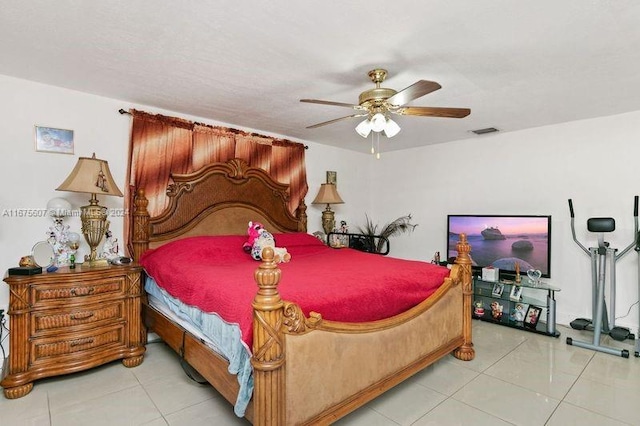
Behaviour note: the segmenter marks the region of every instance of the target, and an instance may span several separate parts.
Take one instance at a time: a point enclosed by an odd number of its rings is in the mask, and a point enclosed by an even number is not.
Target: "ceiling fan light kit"
[[[391,114],[451,118],[463,118],[470,114],[469,108],[423,107],[410,107],[404,105],[416,99],[441,88],[439,83],[422,79],[400,91],[392,89],[381,87],[381,83],[386,79],[387,71],[383,69],[374,69],[367,74],[376,87],[362,92],[359,96],[358,105],[339,102],[310,99],[301,99],[302,102],[344,107],[350,108],[356,111],[354,114],[309,126],[306,128],[315,128],[334,123],[349,118],[366,116],[367,118],[356,126],[355,130],[361,136],[365,138],[373,131],[378,133],[384,131],[385,135],[390,138],[398,134],[401,129],[399,125],[388,116]]]
[[[370,121],[371,123],[371,127],[372,131],[376,132],[380,132],[384,129],[386,124],[386,120],[384,115],[380,113],[376,113],[371,119]]]
[[[388,118],[385,125],[384,132],[388,139],[389,138],[393,137],[399,133],[401,129],[399,125],[394,121],[392,119]]]
[[[358,134],[364,138],[367,138],[371,131],[372,130],[371,125],[369,119],[366,119],[357,125],[355,129]]]

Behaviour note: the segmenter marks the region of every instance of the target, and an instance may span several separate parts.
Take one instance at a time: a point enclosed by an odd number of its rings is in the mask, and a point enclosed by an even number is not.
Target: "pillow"
[[[170,242],[154,250],[150,250],[144,253],[139,262],[144,266],[148,262],[159,259],[164,262],[168,258],[181,263],[209,263],[213,262],[223,264],[230,262],[245,261],[247,257],[243,250],[239,248],[245,239],[245,236],[204,236],[188,237]]]
[[[325,246],[325,244],[313,235],[307,233],[299,232],[294,233],[285,233],[273,234],[277,247],[284,247],[288,249],[294,247],[319,246]]]

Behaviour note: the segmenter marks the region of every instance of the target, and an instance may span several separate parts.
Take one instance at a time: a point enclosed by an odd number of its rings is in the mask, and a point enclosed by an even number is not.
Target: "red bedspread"
[[[443,282],[450,271],[446,268],[423,262],[404,260],[361,252],[351,249],[331,249],[309,234],[275,234],[277,245],[288,249],[292,256],[291,262],[280,264],[282,274],[278,289],[283,300],[296,302],[307,316],[311,310],[320,313],[325,320],[357,322],[385,319],[405,311],[429,297]],[[172,242],[157,249],[145,252],[140,261],[149,275],[172,296],[191,306],[195,306],[206,312],[215,312],[228,322],[238,324],[244,341],[250,348],[252,340],[252,302],[258,289],[253,274],[259,263],[241,249],[245,236],[209,236],[188,238]]]

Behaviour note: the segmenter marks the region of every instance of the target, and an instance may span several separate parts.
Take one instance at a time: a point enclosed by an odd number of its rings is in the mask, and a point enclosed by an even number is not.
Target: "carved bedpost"
[[[304,198],[302,198],[299,205],[297,209],[298,229],[299,232],[307,232],[307,215],[306,213],[307,207],[305,203]]]
[[[472,261],[470,255],[471,247],[468,243],[466,234],[462,233],[456,247],[458,254],[455,263],[462,267],[463,304],[463,330],[464,340],[463,345],[456,349],[453,354],[456,358],[467,361],[472,360],[475,356],[475,351],[473,347],[471,328],[472,296],[473,292],[472,287]]]
[[[251,361],[254,371],[254,391],[253,395],[254,425],[285,425],[285,370],[284,335],[282,328],[284,316],[283,303],[277,290],[277,286],[280,279],[281,272],[274,259],[274,250],[270,247],[266,247],[262,252],[263,261],[260,266],[255,272],[254,276],[259,288],[252,304],[254,310],[253,331],[253,355]]]
[[[133,229],[132,238],[133,254],[134,260],[138,261],[142,253],[149,248],[150,228],[150,216],[147,209],[148,201],[146,198],[144,189],[138,189],[134,198],[134,208],[132,216],[132,225]]]

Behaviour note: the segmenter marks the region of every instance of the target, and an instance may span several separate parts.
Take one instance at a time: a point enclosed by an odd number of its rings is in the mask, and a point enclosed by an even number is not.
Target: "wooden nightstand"
[[[77,265],[76,269],[62,268],[55,272],[29,276],[5,276],[4,281],[10,286],[10,298],[8,312],[10,316],[10,353],[3,369],[4,376],[0,384],[4,389],[4,395],[10,399],[22,397],[32,391],[33,380],[81,371],[118,359],[127,367],[133,367],[142,363],[145,350],[141,312],[141,295],[142,291],[141,266],[135,265],[90,268]]]

